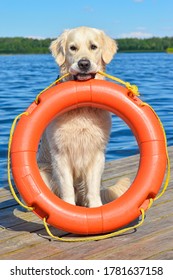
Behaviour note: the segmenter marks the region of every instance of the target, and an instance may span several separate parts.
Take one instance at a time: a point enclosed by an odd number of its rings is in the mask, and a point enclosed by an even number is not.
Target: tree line
[[[124,52],[128,51],[131,52],[164,52],[168,50],[169,49],[173,48],[173,37],[165,37],[161,38],[157,37],[152,37],[154,38],[140,39],[135,38],[119,39],[117,40],[119,48],[119,51]]]
[[[45,54],[49,53],[49,48],[50,44],[53,39],[48,38],[46,39],[38,39],[19,37],[2,37],[4,38],[0,38],[0,54]],[[116,40],[118,44],[118,51],[121,52],[164,52],[173,48],[173,37],[165,37],[161,38],[157,37],[152,37],[154,38],[140,39],[134,38],[116,39]]]

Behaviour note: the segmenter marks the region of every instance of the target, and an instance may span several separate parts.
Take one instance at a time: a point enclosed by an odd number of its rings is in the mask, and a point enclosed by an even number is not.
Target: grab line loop
[[[96,241],[105,239],[114,237],[127,232],[128,231],[133,230],[141,226],[143,223],[145,219],[145,212],[143,208],[140,209],[141,215],[141,220],[137,225],[126,228],[110,233],[101,235],[85,237],[77,238],[65,238],[53,235],[49,228],[46,219],[47,221],[47,217],[43,218],[43,223],[45,227],[47,234],[52,238],[59,241],[68,242],[77,242],[92,241]]]

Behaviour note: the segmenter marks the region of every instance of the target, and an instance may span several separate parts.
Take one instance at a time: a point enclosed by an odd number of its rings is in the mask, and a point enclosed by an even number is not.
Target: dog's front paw
[[[75,205],[76,205],[74,197],[68,197],[70,196],[67,197],[63,196],[65,197],[61,197],[62,200],[70,204]]]
[[[102,202],[100,197],[93,197],[93,196],[87,199],[87,206],[90,208],[98,207],[102,206]]]

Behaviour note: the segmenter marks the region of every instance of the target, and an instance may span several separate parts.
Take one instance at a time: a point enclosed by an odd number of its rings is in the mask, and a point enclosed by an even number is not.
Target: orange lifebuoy
[[[28,115],[22,116],[17,125],[13,136],[11,148],[11,163],[13,176],[17,187],[20,193],[27,205],[34,207],[34,212],[41,218],[47,217],[47,222],[52,225],[60,229],[70,232],[80,234],[95,234],[109,232],[121,228],[140,216],[140,208],[147,209],[150,198],[155,198],[162,184],[166,168],[167,162],[166,150],[164,134],[158,119],[152,110],[147,106],[142,106],[139,98],[134,96],[130,96],[128,89],[113,83],[107,81],[97,80],[90,80],[83,82],[68,81],[50,88],[40,95],[38,105],[34,101],[27,110]],[[122,118],[129,126],[132,130],[137,140],[140,151],[140,160],[138,172],[132,184],[126,193],[116,200],[96,208],[88,208],[72,205],[65,202],[52,193],[45,184],[42,179],[38,168],[36,156],[40,139],[46,126],[51,122],[56,115],[82,106],[88,106],[100,108],[110,111]]]

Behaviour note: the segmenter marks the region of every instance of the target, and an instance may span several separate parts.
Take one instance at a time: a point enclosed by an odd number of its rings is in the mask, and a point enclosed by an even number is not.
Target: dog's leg
[[[87,203],[88,207],[97,207],[102,205],[102,203],[100,195],[100,191],[101,177],[104,169],[104,165],[105,159],[104,154],[102,151],[98,151],[92,163],[87,171],[86,177],[87,185]]]
[[[55,155],[53,159],[53,180],[57,182],[59,190],[59,195],[61,199],[71,204],[75,205],[75,194],[73,184],[73,176],[72,171],[68,162],[68,158],[64,155],[61,154],[61,156],[57,156]]]

